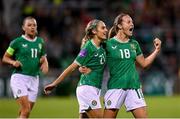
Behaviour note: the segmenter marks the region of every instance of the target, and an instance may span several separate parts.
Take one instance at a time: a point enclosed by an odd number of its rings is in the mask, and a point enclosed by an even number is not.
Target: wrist
[[[10,64],[14,66],[15,65],[15,61],[11,61]]]

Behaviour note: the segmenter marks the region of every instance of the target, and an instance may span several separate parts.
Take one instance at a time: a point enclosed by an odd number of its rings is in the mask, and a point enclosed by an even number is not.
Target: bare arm
[[[161,47],[161,42],[157,37],[154,41],[154,45],[155,49],[147,58],[143,58],[145,57],[142,55],[137,56],[136,59],[137,63],[140,64],[141,67],[145,68],[149,66],[151,63],[152,65],[152,63],[160,51]]]
[[[73,62],[69,67],[64,70],[62,74],[60,74],[58,78],[50,84],[46,86],[45,86],[44,90],[45,94],[49,94],[55,86],[56,86],[62,81],[75,70],[78,66],[79,65]]]
[[[13,60],[11,55],[8,53],[6,51],[3,57],[2,62],[9,64],[15,67],[18,67],[23,65],[17,60]]]
[[[49,68],[47,58],[46,56],[42,56],[40,60],[41,66],[40,68],[43,73],[46,74],[48,73]]]

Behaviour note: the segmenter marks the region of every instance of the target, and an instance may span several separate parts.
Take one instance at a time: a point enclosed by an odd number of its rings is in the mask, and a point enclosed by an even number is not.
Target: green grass
[[[34,108],[32,112],[30,117],[35,118],[78,118],[78,105],[77,101],[75,97],[47,97],[45,98],[38,98],[38,99]],[[153,97],[146,97],[145,96],[148,107],[148,116],[151,118],[180,118],[180,96],[167,97],[161,96],[155,96]],[[0,99],[0,118],[13,118],[17,117],[18,107],[18,106],[15,101],[15,100],[7,98],[3,99]],[[123,107],[119,112],[118,117],[121,118],[128,118],[132,117],[132,114],[126,112],[124,106]]]

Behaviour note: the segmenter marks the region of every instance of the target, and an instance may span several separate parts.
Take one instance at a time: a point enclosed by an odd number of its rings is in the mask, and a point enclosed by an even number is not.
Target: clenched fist
[[[154,44],[155,50],[157,50],[159,52],[161,48],[161,40],[159,38],[155,38],[153,42]]]

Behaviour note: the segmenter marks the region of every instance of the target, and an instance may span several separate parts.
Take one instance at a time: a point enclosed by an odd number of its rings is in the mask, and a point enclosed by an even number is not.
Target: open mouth
[[[133,29],[135,28],[130,28],[129,31],[133,32]]]

